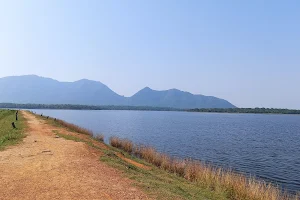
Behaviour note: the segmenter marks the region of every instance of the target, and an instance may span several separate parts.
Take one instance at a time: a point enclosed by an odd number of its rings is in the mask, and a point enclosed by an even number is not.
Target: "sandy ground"
[[[146,195],[138,189],[132,186],[132,181],[126,178],[117,170],[107,166],[99,161],[99,152],[94,150],[84,143],[71,141],[60,138],[56,138],[53,130],[61,129],[44,123],[28,112],[22,112],[22,114],[28,121],[28,127],[27,136],[21,144],[9,148],[0,152],[0,199],[82,199],[148,199]]]

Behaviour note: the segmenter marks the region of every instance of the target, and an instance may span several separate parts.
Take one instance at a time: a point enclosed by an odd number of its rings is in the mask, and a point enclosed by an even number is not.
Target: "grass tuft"
[[[114,147],[121,149],[129,153],[132,153],[133,151],[133,143],[130,141],[126,139],[120,139],[116,137],[111,137],[110,140],[110,144]]]

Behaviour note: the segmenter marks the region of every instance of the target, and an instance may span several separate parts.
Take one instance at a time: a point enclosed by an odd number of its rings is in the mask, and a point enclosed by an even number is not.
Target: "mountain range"
[[[118,94],[113,91],[101,82],[84,79],[73,82],[60,82],[53,79],[41,77],[34,75],[26,75],[24,76],[13,76],[0,78],[0,103],[23,103],[46,104],[70,104],[93,105],[115,105],[138,106],[169,107],[185,109],[198,108],[235,108],[235,106],[223,99],[211,96],[197,95],[175,89],[161,91],[157,91],[146,87],[130,97],[125,97]]]

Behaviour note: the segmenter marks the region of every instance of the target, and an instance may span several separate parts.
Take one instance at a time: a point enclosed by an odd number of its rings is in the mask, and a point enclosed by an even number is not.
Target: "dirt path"
[[[132,181],[124,177],[121,173],[114,169],[107,166],[99,161],[99,153],[84,143],[71,141],[60,138],[56,138],[52,130],[57,130],[61,129],[44,123],[28,112],[22,112],[23,116],[28,120],[29,131],[27,132],[27,136],[21,144],[12,147],[4,151],[0,152],[0,199],[91,199],[149,199],[140,190],[132,186]]]

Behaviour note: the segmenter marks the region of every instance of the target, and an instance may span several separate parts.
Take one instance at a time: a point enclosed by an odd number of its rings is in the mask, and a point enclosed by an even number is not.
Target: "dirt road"
[[[121,173],[99,161],[99,153],[84,143],[71,141],[60,138],[56,138],[52,130],[59,130],[60,128],[54,127],[41,121],[31,114],[23,111],[22,114],[28,121],[28,127],[27,136],[21,144],[9,148],[0,152],[0,199],[58,199],[149,199],[140,190],[132,186],[132,181],[124,177]]]

